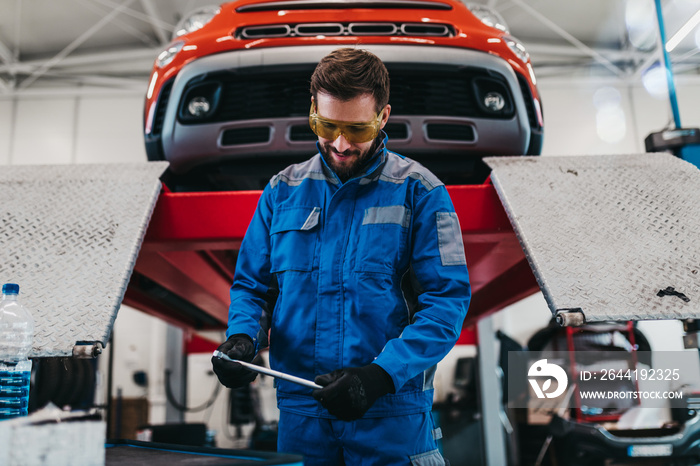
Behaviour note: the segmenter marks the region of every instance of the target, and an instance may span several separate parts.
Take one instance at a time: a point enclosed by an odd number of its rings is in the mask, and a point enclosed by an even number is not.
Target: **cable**
[[[172,393],[170,382],[170,378],[171,370],[167,369],[165,371],[165,384],[166,396],[169,403],[178,410],[182,412],[199,412],[204,410],[211,406],[216,400],[222,385],[217,380],[215,383],[215,388],[209,400],[208,400],[202,405],[195,407],[188,407],[178,402],[177,401]]]

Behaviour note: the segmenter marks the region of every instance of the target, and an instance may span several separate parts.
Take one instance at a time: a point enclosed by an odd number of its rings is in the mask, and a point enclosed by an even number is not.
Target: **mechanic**
[[[368,51],[343,47],[322,58],[311,77],[310,127],[318,137],[318,153],[306,162],[290,166],[271,179],[263,193],[240,248],[231,293],[227,339],[218,349],[233,359],[251,361],[261,346],[261,323],[270,312],[270,368],[313,380],[324,388],[315,390],[283,380],[276,380],[279,410],[278,451],[305,455],[305,465],[374,464],[445,464],[435,441],[441,436],[431,417],[433,394],[432,381],[436,365],[457,342],[471,296],[460,226],[446,187],[423,166],[388,150],[384,128],[390,115],[388,71],[380,59]],[[214,370],[222,384],[233,389],[250,383],[256,374],[235,363],[213,358]],[[280,291],[273,312],[268,311],[267,295],[272,286]]]

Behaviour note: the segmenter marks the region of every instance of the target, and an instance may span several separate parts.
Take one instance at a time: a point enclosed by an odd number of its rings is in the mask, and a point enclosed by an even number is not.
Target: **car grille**
[[[223,146],[244,145],[248,144],[267,143],[270,139],[270,127],[251,127],[249,128],[242,128],[228,129],[223,132],[221,144]]]
[[[236,12],[241,13],[286,10],[308,10],[331,9],[352,9],[356,8],[371,9],[417,9],[440,10],[451,10],[452,6],[446,3],[431,1],[409,0],[386,0],[382,1],[360,0],[287,0],[283,1],[278,1],[259,3],[254,3],[240,6],[236,8]]]
[[[314,67],[305,68],[271,67],[264,70],[250,70],[242,72],[220,72],[193,79],[183,93],[183,98],[179,104],[178,114],[180,123],[188,125],[193,124],[307,116],[310,103],[309,80]],[[391,88],[390,99],[393,115],[463,117],[504,119],[512,117],[514,108],[512,96],[504,78],[477,68],[442,66],[424,66],[389,64]],[[198,96],[198,89],[206,89],[209,83],[220,87],[221,92],[212,112],[201,119],[185,117],[189,100]],[[493,90],[500,90],[507,104],[502,112],[489,112],[481,105],[478,93]]]
[[[312,142],[317,140],[317,136],[312,132],[308,124],[303,125],[293,125],[290,129],[289,140],[296,142]]]
[[[529,86],[525,78],[518,74],[517,76],[520,88],[524,99],[529,123],[531,128],[535,128],[536,129],[540,128],[535,112],[532,94],[531,94]]]
[[[434,23],[382,23],[361,22],[357,23],[320,23],[286,24],[241,27],[234,32],[234,37],[238,39],[250,39],[316,36],[366,36],[370,35],[395,36],[421,36],[454,37],[454,29],[451,25]]]
[[[439,124],[431,123],[427,125],[426,132],[428,139],[433,140],[442,140],[453,141],[472,142],[475,140],[475,132],[473,127],[469,125],[449,124]]]
[[[164,84],[157,102],[156,107],[152,130],[151,135],[160,135],[162,131],[165,117],[165,113],[168,105],[173,84],[173,79]]]
[[[310,87],[309,78],[312,72],[304,72],[293,75],[279,74],[270,75],[226,76],[222,79],[223,89],[219,110],[214,116],[216,121],[235,121],[268,118],[280,118],[292,116],[303,116],[308,114]]]

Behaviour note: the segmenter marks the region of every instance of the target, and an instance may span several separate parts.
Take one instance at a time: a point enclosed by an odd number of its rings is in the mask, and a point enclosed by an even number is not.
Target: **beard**
[[[340,153],[334,150],[331,143],[319,144],[321,155],[327,164],[336,174],[343,183],[359,173],[364,166],[370,156],[374,152],[376,145],[374,143],[364,152],[359,149],[353,149]],[[344,162],[346,163],[340,163],[333,157],[332,152],[348,158]]]

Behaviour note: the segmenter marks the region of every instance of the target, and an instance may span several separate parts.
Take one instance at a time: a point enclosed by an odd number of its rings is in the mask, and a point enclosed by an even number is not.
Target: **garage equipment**
[[[670,152],[679,157],[697,166],[700,166],[700,128],[678,128],[676,129],[668,129],[661,131],[651,133],[644,139],[646,152]]]
[[[696,207],[700,204],[700,171],[693,165],[668,154],[562,157],[515,157],[487,158],[486,162],[493,168],[492,179],[551,311],[561,325],[581,325],[585,322],[698,318],[700,312],[700,245],[697,240],[700,222]]]
[[[671,151],[677,156],[700,167],[700,130],[696,128],[682,128],[674,79],[674,74],[669,52],[666,46],[661,46],[660,51],[663,58],[663,63],[667,84],[669,101],[672,112],[675,129],[667,129],[649,134],[645,139],[645,147],[647,152],[666,151]],[[667,44],[665,30],[661,0],[655,0],[655,6],[657,22],[659,29],[660,44]]]
[[[106,447],[105,466],[128,465],[172,466],[185,466],[195,464],[199,464],[235,466],[261,466],[274,465],[303,466],[303,458],[299,455],[270,452],[264,452],[179,445],[151,442],[146,442],[127,440],[109,441]]]
[[[21,286],[23,304],[31,311],[35,324],[34,343],[28,357],[37,358],[66,356],[93,357],[106,345],[153,209],[161,189],[160,177],[168,163],[135,164],[35,166],[5,166],[0,173],[0,274],[3,282],[14,282]],[[5,421],[0,424],[0,438],[7,442],[1,450],[6,453],[2,464],[99,464],[104,461],[105,422],[98,417],[59,422],[65,415],[58,410],[61,418],[35,423],[35,415],[17,422]],[[81,454],[76,456],[76,445]]]
[[[29,166],[5,166],[0,174],[0,276],[4,282],[18,283],[22,289],[22,303],[30,310],[35,321],[35,338],[30,357],[83,356],[92,357],[106,345],[161,186],[159,178],[167,166],[165,162],[136,164]]]

